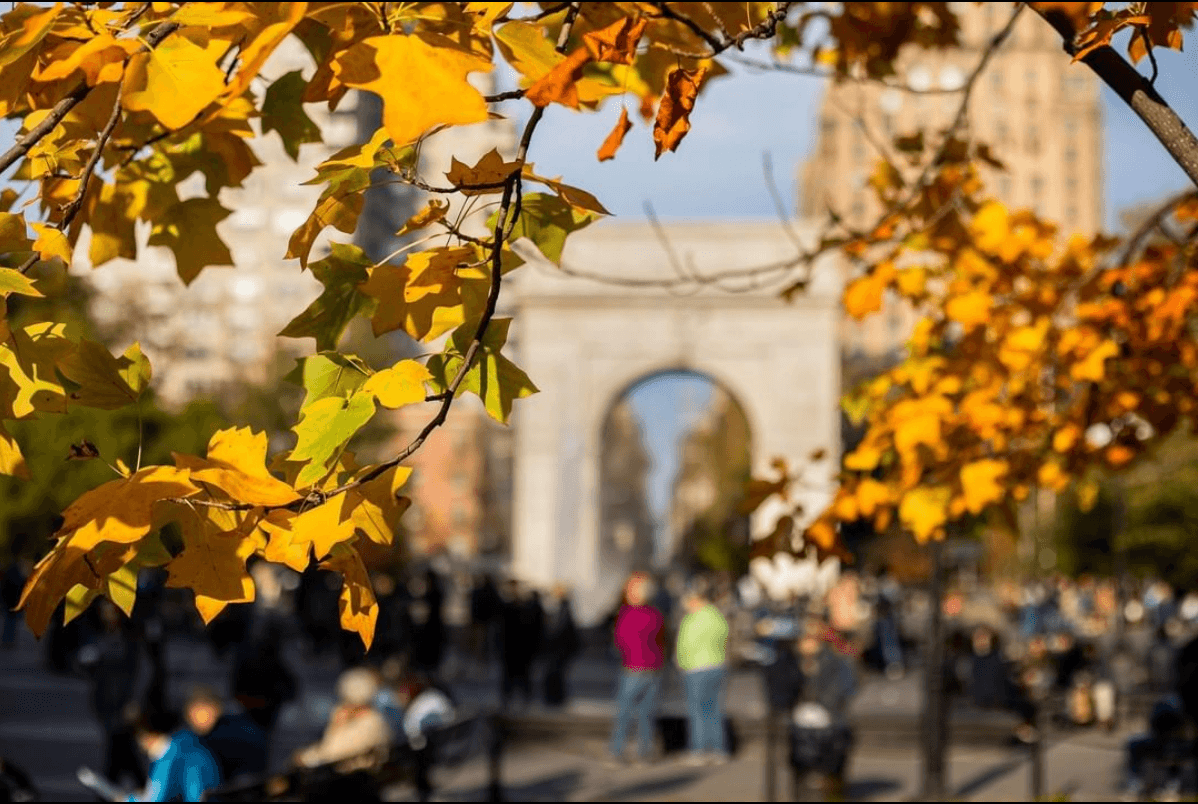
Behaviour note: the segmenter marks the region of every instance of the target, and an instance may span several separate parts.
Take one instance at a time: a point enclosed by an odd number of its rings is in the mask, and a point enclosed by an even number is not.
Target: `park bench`
[[[433,791],[431,772],[437,768],[452,768],[483,755],[488,757],[490,773],[488,800],[501,801],[500,778],[501,756],[505,727],[499,715],[485,713],[461,718],[450,724],[430,731],[424,748],[417,749],[405,742],[394,745],[385,756],[370,755],[308,768],[298,767],[281,772],[249,776],[231,780],[207,794],[206,801],[300,801],[334,799],[357,800],[379,800],[380,791],[398,784],[412,783],[421,801],[428,801]]]

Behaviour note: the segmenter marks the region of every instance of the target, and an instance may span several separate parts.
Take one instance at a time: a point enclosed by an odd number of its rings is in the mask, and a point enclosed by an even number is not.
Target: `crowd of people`
[[[513,714],[533,703],[559,708],[570,700],[570,669],[591,643],[590,659],[605,662],[603,643],[618,659],[614,688],[615,714],[608,747],[612,763],[654,761],[665,677],[676,674],[686,698],[686,763],[698,766],[729,761],[727,689],[734,668],[759,668],[769,709],[784,717],[792,769],[822,775],[831,786],[842,785],[854,740],[849,710],[862,672],[896,680],[920,665],[930,598],[921,587],[898,584],[885,570],[869,575],[846,571],[816,598],[769,601],[750,580],[713,576],[682,579],[634,573],[605,628],[583,630],[575,621],[566,587],[547,590],[481,573],[449,592],[444,575],[424,566],[402,578],[375,576],[380,609],[374,647],[369,653],[336,622],[336,576],[312,570],[288,580],[266,564],[251,566],[259,593],[253,606],[232,607],[203,633],[230,668],[227,689],[171,690],[163,647],[181,626],[170,619],[170,595],[152,573],[143,573],[137,606],[129,619],[103,599],[68,626],[54,625],[44,647],[50,668],[84,673],[91,681],[91,705],[106,740],[102,776],[150,801],[180,796],[265,772],[282,710],[305,693],[285,656],[300,652],[341,665],[337,699],[321,738],[288,758],[293,767],[334,766],[356,779],[400,744],[420,751],[430,730],[453,721],[460,711],[453,687],[463,682],[492,684],[501,708]],[[940,602],[947,625],[943,672],[946,692],[964,706],[1013,713],[1013,739],[1033,743],[1046,726],[1113,729],[1130,711],[1148,712],[1148,730],[1128,743],[1128,794],[1144,789],[1163,755],[1176,756],[1198,713],[1198,640],[1198,595],[1177,593],[1161,581],[1146,581],[1120,591],[1111,580],[1089,578],[983,585],[961,575]],[[148,665],[150,677],[135,685],[129,667]],[[447,617],[448,598],[458,596],[458,617]]]

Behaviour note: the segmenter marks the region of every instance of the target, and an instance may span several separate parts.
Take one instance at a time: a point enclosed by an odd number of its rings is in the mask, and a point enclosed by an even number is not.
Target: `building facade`
[[[986,169],[983,175],[987,191],[1010,207],[1031,209],[1060,225],[1063,232],[1098,232],[1103,224],[1102,121],[1099,82],[1089,69],[1063,56],[1059,36],[1035,14],[1022,13],[1011,34],[982,73],[971,97],[966,124],[974,139],[988,144],[1007,169]],[[910,92],[869,82],[847,80],[830,84],[820,109],[816,147],[799,175],[799,211],[804,217],[819,219],[831,208],[851,226],[867,226],[883,211],[867,182],[879,159],[878,145],[922,128],[933,142],[952,123],[961,102],[960,92],[989,42],[1008,22],[1010,9],[999,4],[954,4],[961,23],[961,47],[940,52],[909,47],[901,53],[891,83],[915,90]],[[890,298],[881,312],[859,322],[846,317],[840,331],[846,383],[875,372],[900,356],[916,317],[914,311]]]

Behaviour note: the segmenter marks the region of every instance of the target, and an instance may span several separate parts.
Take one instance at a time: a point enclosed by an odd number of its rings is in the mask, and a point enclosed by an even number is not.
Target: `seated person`
[[[432,684],[425,676],[411,676],[398,688],[398,700],[403,712],[402,727],[404,736],[411,747],[417,750],[424,748],[427,735],[435,728],[451,724],[456,716],[454,705],[447,694]]]
[[[339,762],[338,771],[346,772],[370,766],[386,755],[392,743],[390,730],[383,716],[373,705],[379,686],[377,678],[373,671],[365,668],[354,668],[343,673],[337,683],[338,704],[331,714],[324,734],[319,742],[300,751],[296,757],[297,764],[308,767]]]
[[[1126,796],[1138,799],[1142,794],[1146,785],[1144,777],[1146,760],[1152,757],[1162,758],[1179,755],[1176,750],[1184,736],[1186,720],[1180,700],[1174,694],[1157,701],[1149,716],[1149,733],[1131,738],[1126,745],[1127,763]],[[1180,787],[1180,779],[1174,777],[1166,783],[1176,792]]]
[[[179,799],[191,802],[201,801],[205,793],[218,787],[221,782],[219,767],[212,755],[201,743],[198,737],[187,729],[175,730],[176,718],[164,712],[151,712],[141,717],[134,730],[137,743],[151,761],[147,786],[142,794],[130,796],[128,801],[163,802]]]
[[[212,690],[206,687],[196,687],[190,696],[184,710],[185,721],[216,760],[220,768],[222,779],[228,781],[244,776],[265,773],[267,764],[267,745],[266,734],[254,719],[244,712],[226,713],[223,700]]]

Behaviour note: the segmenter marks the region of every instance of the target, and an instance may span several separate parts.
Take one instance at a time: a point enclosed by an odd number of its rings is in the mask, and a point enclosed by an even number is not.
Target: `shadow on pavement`
[[[1020,757],[1003,763],[991,768],[984,770],[957,789],[954,795],[954,799],[964,799],[969,797],[994,781],[1014,771],[1026,763],[1026,758]]]
[[[701,774],[697,772],[685,772],[661,778],[646,780],[614,788],[595,795],[593,800],[642,800],[652,795],[661,794],[669,791],[695,782],[700,778]]]
[[[865,801],[891,792],[900,788],[901,784],[898,780],[878,778],[854,779],[848,782],[845,792],[846,798],[851,801]]]
[[[504,800],[513,801],[567,801],[571,793],[580,787],[584,779],[584,775],[580,770],[556,774],[520,784],[505,783],[502,787]],[[485,787],[479,787],[472,790],[449,792],[445,789],[439,792],[448,799],[463,801],[484,801],[488,799],[489,789]]]

